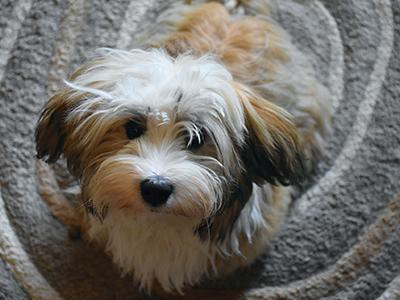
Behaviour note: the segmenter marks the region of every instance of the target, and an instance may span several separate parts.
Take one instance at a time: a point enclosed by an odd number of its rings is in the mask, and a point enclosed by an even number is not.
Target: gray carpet
[[[309,56],[314,63],[320,78],[331,90],[335,112],[332,135],[329,140],[327,155],[320,164],[316,173],[301,189],[286,223],[266,254],[250,268],[242,270],[228,279],[203,284],[209,289],[244,289],[248,299],[400,299],[400,198],[395,197],[400,188],[400,1],[394,0],[301,0],[278,0],[274,9],[274,17],[289,31],[298,47]],[[62,164],[50,168],[36,163],[33,139],[34,128],[41,106],[64,78],[96,48],[104,46],[126,48],[133,43],[136,30],[156,17],[168,3],[152,0],[143,1],[27,0],[0,0],[0,299],[139,299],[129,276],[123,278],[105,255],[87,245],[78,238],[73,238],[61,224],[51,216],[41,197],[75,197],[74,182],[68,177]]]

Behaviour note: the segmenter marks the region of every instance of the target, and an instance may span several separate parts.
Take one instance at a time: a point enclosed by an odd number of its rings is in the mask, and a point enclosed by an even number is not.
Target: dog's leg
[[[58,185],[55,179],[54,173],[49,166],[41,161],[37,161],[36,165],[37,169],[38,186],[39,192],[42,198],[47,204],[51,212],[59,221],[65,225],[70,229],[70,233],[76,232],[76,230],[80,230],[84,222],[83,210],[76,207],[66,198],[60,190]]]

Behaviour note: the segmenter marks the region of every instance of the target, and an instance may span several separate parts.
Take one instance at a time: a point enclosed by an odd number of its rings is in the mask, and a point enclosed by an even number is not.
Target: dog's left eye
[[[199,148],[204,144],[206,137],[206,132],[204,128],[203,128],[199,130],[198,134],[193,135],[191,141],[190,139],[190,135],[187,135],[185,139],[185,143],[188,150],[195,150]]]
[[[144,133],[145,129],[144,125],[140,122],[136,120],[129,120],[124,126],[125,128],[126,134],[129,139],[135,139],[139,137]]]

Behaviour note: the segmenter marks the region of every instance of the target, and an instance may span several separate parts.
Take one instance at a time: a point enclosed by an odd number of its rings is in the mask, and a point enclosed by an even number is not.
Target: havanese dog
[[[80,182],[82,206],[71,209],[71,220],[78,218],[84,238],[103,248],[122,272],[131,274],[139,287],[150,292],[156,285],[166,291],[181,292],[207,278],[226,275],[240,267],[251,264],[265,249],[280,226],[291,201],[291,186],[298,184],[312,168],[323,146],[323,139],[329,129],[330,115],[330,98],[326,89],[318,81],[310,63],[292,43],[288,34],[267,16],[232,16],[222,3],[211,2],[197,5],[175,4],[153,28],[145,32],[141,49],[126,50],[100,49],[92,59],[78,68],[61,89],[45,105],[36,130],[37,156],[52,164],[63,154],[71,174]]]

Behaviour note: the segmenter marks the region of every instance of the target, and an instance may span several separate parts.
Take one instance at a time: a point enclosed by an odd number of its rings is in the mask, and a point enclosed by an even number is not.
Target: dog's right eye
[[[144,125],[138,121],[136,120],[130,120],[125,124],[124,128],[125,127],[126,134],[129,139],[135,139],[139,137],[144,133],[145,129]]]
[[[198,134],[192,137],[192,140],[188,134],[185,138],[185,144],[187,145],[187,149],[191,151],[195,150],[201,147],[204,143],[207,135],[206,136],[206,132],[204,128],[202,128],[198,133]]]

